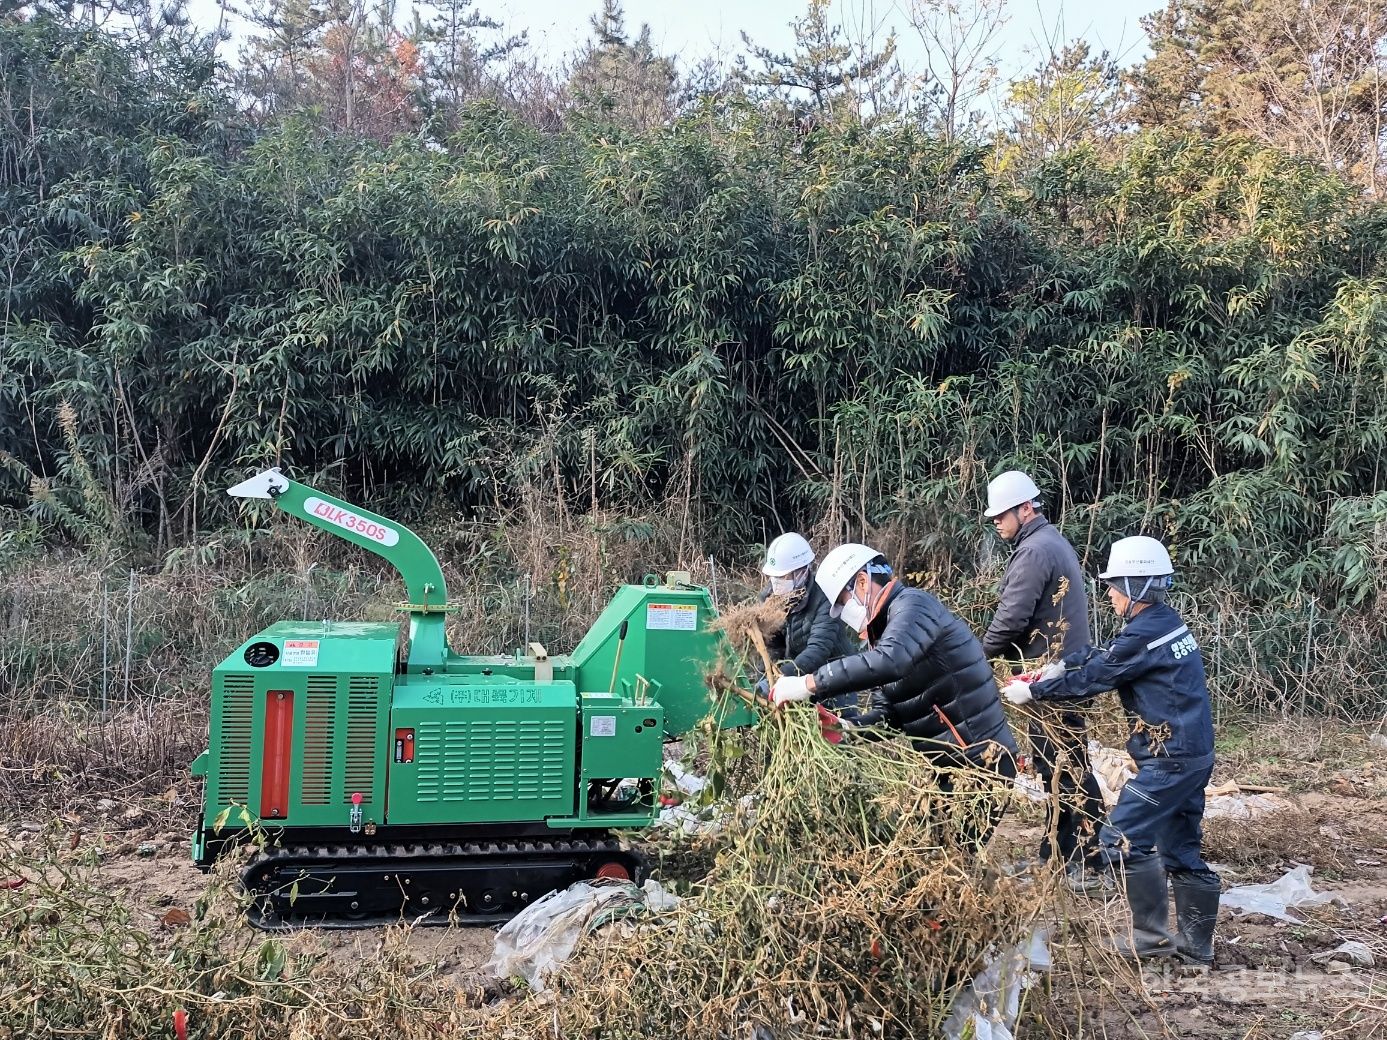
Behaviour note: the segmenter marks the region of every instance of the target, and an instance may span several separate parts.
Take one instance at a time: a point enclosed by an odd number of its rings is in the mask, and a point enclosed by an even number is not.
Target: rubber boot
[[[1137,863],[1125,865],[1127,895],[1132,917],[1132,936],[1118,936],[1115,941],[1117,952],[1125,957],[1142,959],[1174,956],[1177,952],[1175,941],[1169,930],[1169,894],[1165,869],[1160,859],[1153,856]]]
[[[1216,874],[1176,874],[1171,876],[1171,885],[1174,893],[1178,928],[1177,949],[1180,956],[1190,963],[1209,965],[1213,963],[1213,938],[1220,900],[1221,886]]]

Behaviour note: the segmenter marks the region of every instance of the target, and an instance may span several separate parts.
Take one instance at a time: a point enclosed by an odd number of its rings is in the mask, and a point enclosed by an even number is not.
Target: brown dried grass
[[[553,1004],[518,1004],[506,1017],[513,1035],[536,1035],[541,1029],[563,1037],[743,1038],[759,1027],[780,1038],[863,1035],[894,1037],[935,1035],[954,998],[992,946],[1013,944],[1025,935],[1038,907],[1018,882],[991,869],[989,856],[962,852],[961,836],[999,789],[995,776],[984,772],[959,778],[954,792],[941,791],[934,768],[907,745],[849,740],[836,747],[823,741],[814,711],[798,706],[769,716],[759,729],[762,768],[754,774],[754,805],[741,804],[708,872],[681,906],[652,925],[589,943],[556,979]]]
[[[1291,861],[1313,865],[1317,869],[1341,870],[1351,863],[1351,849],[1341,841],[1332,841],[1321,831],[1321,816],[1297,804],[1288,804],[1284,807],[1245,819],[1218,817],[1204,821],[1204,858],[1237,867],[1267,867]]]
[[[0,1039],[53,1040],[64,1037],[173,1037],[173,1012],[185,1011],[189,1036],[252,1040],[261,1038],[399,1040],[478,1035],[487,1016],[476,1007],[478,997],[440,982],[427,964],[420,964],[408,951],[403,927],[382,931],[376,950],[359,961],[343,965],[298,949],[291,939],[270,937],[245,927],[233,883],[237,863],[226,862],[191,911],[163,929],[142,926],[122,893],[105,891],[92,867],[55,834],[40,848],[18,848],[0,840],[0,873],[27,880],[21,889],[0,888]]]

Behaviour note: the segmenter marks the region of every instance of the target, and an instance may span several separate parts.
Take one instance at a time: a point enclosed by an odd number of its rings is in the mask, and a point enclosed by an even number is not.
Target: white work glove
[[[1041,670],[1039,674],[1039,681],[1049,681],[1060,677],[1064,675],[1066,671],[1065,666],[1062,661],[1057,660],[1046,664]]]
[[[1002,689],[1002,695],[1009,703],[1018,706],[1030,703],[1033,699],[1029,683],[1019,679],[1013,679]]]
[[[772,700],[777,708],[788,702],[809,700],[810,696],[806,677],[785,675],[779,678],[774,685],[772,692]]]

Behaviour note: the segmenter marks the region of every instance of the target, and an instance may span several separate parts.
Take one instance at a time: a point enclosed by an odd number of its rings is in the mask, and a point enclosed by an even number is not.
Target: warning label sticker
[[[590,736],[595,737],[610,737],[616,735],[616,716],[591,716],[590,725]]]
[[[285,640],[283,654],[280,661],[281,666],[288,667],[317,667],[319,655],[319,640]]]
[[[646,626],[648,630],[697,631],[698,607],[693,604],[664,604],[652,603],[647,605],[647,617]]]

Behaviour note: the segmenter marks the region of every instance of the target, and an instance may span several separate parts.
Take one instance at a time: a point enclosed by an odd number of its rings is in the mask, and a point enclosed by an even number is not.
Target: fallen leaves
[[[176,907],[172,907],[163,914],[159,919],[162,926],[167,929],[190,925],[192,916],[186,910]]]

